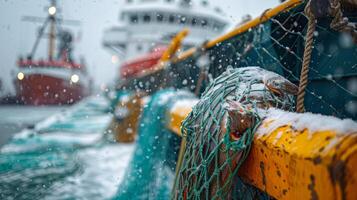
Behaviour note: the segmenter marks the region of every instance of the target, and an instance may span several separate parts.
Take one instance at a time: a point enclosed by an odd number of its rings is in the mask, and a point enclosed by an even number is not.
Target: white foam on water
[[[1,149],[6,174],[1,177],[8,177],[0,182],[5,184],[9,184],[7,180],[12,180],[21,185],[20,190],[3,185],[6,189],[6,193],[14,195],[14,194],[32,198],[39,194],[44,199],[107,199],[111,197],[116,193],[118,186],[121,181],[134,149],[134,144],[127,145],[107,142],[103,140],[103,133],[110,121],[111,115],[105,112],[108,102],[102,98],[95,97],[86,99],[77,105],[70,107],[64,112],[57,113],[37,124],[33,130],[26,129],[16,134],[11,142]],[[12,169],[6,169],[6,159],[12,159],[7,162],[14,162],[17,157],[28,162]],[[83,128],[83,131],[77,132],[73,129]],[[28,158],[22,157],[29,152]],[[37,187],[30,189],[31,184]],[[54,178],[48,183],[49,178]],[[51,132],[46,132],[47,128]],[[34,179],[37,183],[32,183]],[[6,198],[12,196],[3,196]]]
[[[134,144],[112,144],[101,147],[84,149],[77,153],[77,157],[82,166],[81,172],[69,177],[62,181],[58,182],[51,186],[51,193],[44,199],[108,199],[114,196],[123,178],[131,157],[134,151]]]

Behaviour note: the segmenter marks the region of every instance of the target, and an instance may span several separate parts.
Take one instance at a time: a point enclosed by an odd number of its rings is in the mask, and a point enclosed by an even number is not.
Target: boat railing
[[[175,74],[176,79],[171,79],[174,87],[183,88],[190,87],[199,94],[203,92],[210,79],[217,77],[229,67],[235,68],[251,66],[258,66],[282,75],[297,85],[300,83],[300,74],[303,63],[308,17],[304,14],[305,2],[297,0],[289,0],[272,9],[268,9],[260,16],[237,27],[229,33],[204,43],[201,47],[192,48],[178,55],[171,60],[170,68]],[[327,16],[317,19],[313,40],[311,58],[309,65],[308,81],[305,98],[305,109],[310,112],[336,116],[340,118],[350,118],[357,119],[356,102],[357,93],[353,86],[357,75],[356,67],[357,59],[357,46],[350,34],[334,30],[330,27],[334,17]],[[351,16],[350,20],[356,20],[353,13],[346,13],[346,17]],[[185,85],[179,84],[185,79],[193,85]]]

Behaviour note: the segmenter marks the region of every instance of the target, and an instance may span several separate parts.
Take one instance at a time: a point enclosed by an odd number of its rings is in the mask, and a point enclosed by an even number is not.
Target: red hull
[[[76,102],[80,100],[84,97],[88,95],[87,89],[80,84],[72,84],[67,80],[50,76],[38,74],[35,74],[26,76],[23,80],[17,80],[16,84],[17,88],[17,97],[26,104],[35,105],[56,105],[71,104]]]
[[[120,74],[122,78],[131,78],[135,77],[140,76],[140,74],[144,73],[153,69],[153,68],[159,61],[163,54],[167,48],[165,47],[158,47],[153,50],[153,51],[142,56],[126,62],[121,66],[120,70]]]

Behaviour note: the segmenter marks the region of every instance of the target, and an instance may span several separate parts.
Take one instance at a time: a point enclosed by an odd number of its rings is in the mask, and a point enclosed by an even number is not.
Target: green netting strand
[[[283,96],[277,96],[265,87],[263,81],[263,77],[267,75],[271,75],[276,78],[282,78],[277,75],[257,67],[245,67],[247,68],[229,69],[211,83],[203,94],[200,100],[189,115],[182,124],[182,132],[186,138],[187,142],[182,164],[177,179],[174,197],[176,199],[233,199],[252,198],[251,192],[236,194],[237,192],[248,191],[241,188],[233,189],[238,184],[244,184],[239,180],[234,181],[239,168],[249,153],[255,130],[259,126],[261,119],[258,114],[257,108],[267,108],[271,106],[282,108],[293,108],[293,97],[289,95]],[[242,111],[237,110],[246,116],[250,116],[252,120],[252,124],[240,134],[238,138],[233,139],[231,134],[235,131],[231,129],[232,125],[238,121],[243,122],[240,118],[235,118],[228,114],[227,109],[227,102],[238,102],[242,107]],[[239,122],[238,126],[244,124]]]

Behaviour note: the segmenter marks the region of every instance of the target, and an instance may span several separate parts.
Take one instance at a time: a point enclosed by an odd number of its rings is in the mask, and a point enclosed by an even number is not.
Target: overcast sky
[[[75,34],[76,39],[74,53],[77,60],[81,54],[86,59],[87,67],[97,86],[103,83],[110,83],[118,74],[118,64],[111,63],[111,54],[103,48],[101,42],[104,29],[108,28],[118,23],[118,17],[122,4],[127,0],[57,0],[61,8],[62,6],[62,13],[65,19],[80,20],[82,25],[78,27],[70,27]],[[40,24],[35,24],[27,22],[21,21],[21,16],[46,16],[46,12],[43,8],[48,5],[49,0],[0,0],[0,77],[3,83],[3,90],[13,92],[13,86],[11,72],[16,69],[16,60],[19,55],[25,55],[29,53],[35,40],[36,35],[36,31]],[[234,24],[240,21],[243,15],[250,14],[253,16],[257,16],[267,9],[276,6],[279,0],[210,0],[209,3],[220,7]],[[47,48],[45,39],[36,53],[45,57]]]

